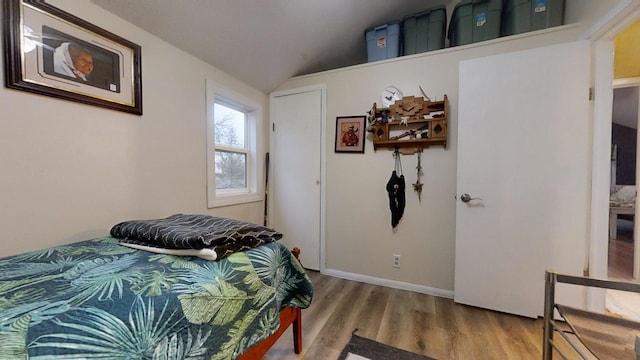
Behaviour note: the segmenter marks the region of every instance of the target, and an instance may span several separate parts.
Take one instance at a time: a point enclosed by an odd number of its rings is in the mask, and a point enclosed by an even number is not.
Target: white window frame
[[[206,91],[207,147],[207,207],[211,208],[234,205],[245,203],[262,201],[264,188],[257,175],[262,173],[262,163],[259,159],[260,139],[263,109],[261,104],[244,96],[232,92],[208,80],[206,80]],[[220,99],[219,103],[237,109],[246,113],[245,145],[247,152],[246,167],[247,187],[243,189],[216,189],[215,168],[215,151],[216,147],[214,134],[215,126],[214,106],[216,99]],[[230,150],[222,146],[217,146],[221,149]]]

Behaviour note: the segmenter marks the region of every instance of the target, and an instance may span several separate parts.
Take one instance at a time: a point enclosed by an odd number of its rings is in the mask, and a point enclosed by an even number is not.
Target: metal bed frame
[[[574,352],[582,359],[620,359],[624,358],[640,360],[640,323],[614,316],[576,309],[557,303],[555,297],[556,285],[560,283],[589,287],[640,293],[640,284],[622,281],[601,280],[587,277],[564,275],[551,271],[546,271],[545,278],[544,328],[543,337],[543,360],[552,360],[554,354],[558,354],[563,359],[568,359],[567,354],[563,354],[558,342],[554,342],[554,333],[558,333]],[[601,337],[596,341],[590,341],[585,334],[592,335],[590,330],[606,331],[610,326],[612,330],[605,337]],[[609,350],[615,348],[616,354],[607,353],[607,346]],[[555,314],[556,309],[561,317],[556,321]],[[580,319],[579,327],[571,321]],[[576,343],[577,339],[581,344]]]

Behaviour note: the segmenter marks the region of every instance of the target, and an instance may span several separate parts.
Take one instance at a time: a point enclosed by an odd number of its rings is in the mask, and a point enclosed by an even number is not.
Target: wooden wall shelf
[[[433,145],[443,145],[446,149],[448,134],[448,98],[444,94],[444,99],[440,101],[428,101],[420,97],[404,97],[393,104],[388,108],[377,108],[375,102],[369,114],[369,123],[372,125],[374,151],[379,148],[398,149],[405,153],[413,153],[418,152]]]

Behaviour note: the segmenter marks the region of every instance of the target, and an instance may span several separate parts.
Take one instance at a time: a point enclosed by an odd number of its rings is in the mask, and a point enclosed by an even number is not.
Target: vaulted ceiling
[[[245,82],[267,93],[293,76],[362,63],[366,62],[365,29],[392,21],[401,21],[403,17],[440,5],[443,0],[180,0],[91,0],[96,4],[185,51]]]

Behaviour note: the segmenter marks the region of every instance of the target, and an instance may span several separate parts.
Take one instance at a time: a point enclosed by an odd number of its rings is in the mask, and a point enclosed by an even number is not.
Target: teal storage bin
[[[565,0],[505,0],[502,22],[502,35],[506,36],[563,25],[564,21],[564,14]]]
[[[463,0],[455,6],[449,25],[448,38],[451,46],[463,45],[498,38],[500,35],[503,0]]]
[[[403,42],[403,55],[409,55],[445,48],[445,38],[447,22],[446,7],[440,6],[403,18],[402,24]]]
[[[383,60],[393,58],[400,56],[400,30],[401,23],[397,21],[367,29],[365,32],[365,37],[367,45],[367,54],[368,62]]]

